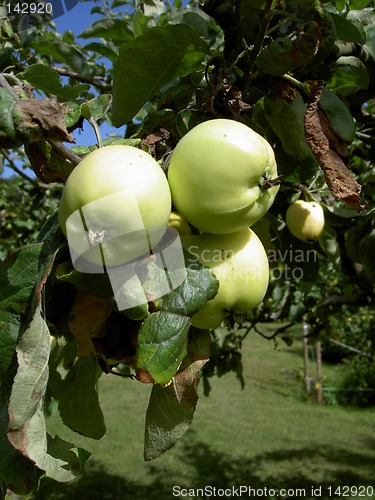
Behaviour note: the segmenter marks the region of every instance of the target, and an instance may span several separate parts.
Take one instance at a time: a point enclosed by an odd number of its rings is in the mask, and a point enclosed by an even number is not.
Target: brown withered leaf
[[[166,143],[170,137],[170,132],[163,128],[159,128],[161,129],[157,130],[143,138],[141,142],[141,148],[146,151],[148,151],[151,155],[155,156],[157,152],[158,143],[162,143],[162,145]]]
[[[31,167],[38,178],[46,183],[65,182],[77,163],[77,161],[72,161],[69,157],[64,157],[58,153],[52,145],[48,141],[40,140],[25,145],[25,152],[29,159]],[[65,147],[62,143],[58,143],[62,149]],[[67,148],[67,154],[72,154]]]
[[[74,143],[74,138],[68,132],[64,121],[62,107],[56,99],[52,98],[47,98],[39,99],[33,98],[29,100],[25,99],[21,99],[17,102],[16,107],[22,118],[18,123],[18,127],[28,133],[29,137],[36,139],[46,138],[64,142]]]
[[[330,149],[338,153],[346,165],[349,159],[349,151],[348,144],[336,131],[333,127],[329,119],[324,110],[319,107],[319,115],[323,133],[327,138],[329,142]]]
[[[299,95],[299,93],[294,85],[285,80],[281,78],[275,78],[270,79],[269,84],[269,88],[271,93],[284,100],[289,104],[292,104]]]
[[[318,81],[310,83],[310,101],[307,106],[304,119],[305,133],[306,140],[314,156],[324,172],[326,182],[333,195],[339,200],[344,201],[354,208],[361,210],[366,207],[361,202],[361,192],[362,186],[353,178],[352,174],[345,163],[339,152],[345,152],[335,140],[335,134],[331,125],[319,107],[319,101],[324,86],[323,82]],[[333,149],[337,147],[338,151]]]
[[[91,337],[99,337],[105,333],[106,322],[112,311],[108,303],[104,300],[82,292],[77,294],[68,319],[68,326],[70,331],[79,343],[77,354],[80,357],[88,357],[96,351]]]

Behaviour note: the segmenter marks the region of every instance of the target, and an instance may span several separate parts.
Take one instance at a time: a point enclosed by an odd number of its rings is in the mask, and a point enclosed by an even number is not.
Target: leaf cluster
[[[17,249],[0,267],[1,290],[0,323],[1,329],[0,358],[2,429],[2,438],[6,443],[0,464],[0,476],[2,483],[20,493],[25,492],[25,478],[32,489],[36,489],[40,477],[45,475],[59,481],[70,481],[79,472],[88,456],[87,452],[48,434],[46,430],[46,408],[51,400],[56,400],[61,417],[65,425],[74,431],[89,438],[99,439],[106,433],[105,422],[98,395],[98,380],[102,373],[119,375],[139,382],[153,385],[146,418],[145,459],[152,460],[170,448],[185,433],[191,422],[198,397],[195,387],[200,369],[209,357],[210,334],[190,328],[190,316],[217,293],[218,283],[210,270],[203,268],[186,269],[186,278],[180,286],[158,300],[149,299],[147,291],[161,270],[150,263],[144,271],[144,302],[135,308],[119,310],[107,275],[85,275],[72,268],[64,239],[57,224],[56,216],[51,216],[32,244]],[[17,456],[18,467],[9,474],[10,463]],[[127,288],[125,283],[121,294],[132,293],[133,286]],[[159,413],[160,405],[168,407],[168,412]]]

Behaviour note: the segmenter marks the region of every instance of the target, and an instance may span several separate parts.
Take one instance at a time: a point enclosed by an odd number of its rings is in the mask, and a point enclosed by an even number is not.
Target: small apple
[[[312,242],[318,240],[323,230],[325,222],[324,213],[323,209],[319,203],[312,201],[297,200],[289,206],[286,212],[286,224],[290,232],[297,238],[306,242]]]
[[[201,123],[192,129],[181,139],[172,153],[168,171],[168,179],[171,190],[173,203],[179,213],[192,225],[202,231],[215,234],[225,234],[238,231],[252,225],[266,213],[273,202],[279,188],[277,184],[277,168],[273,150],[269,143],[260,135],[244,124],[228,119],[215,119]]]
[[[168,226],[173,228],[177,230],[180,236],[186,236],[192,234],[192,230],[190,226],[186,220],[177,212],[172,211],[169,219]]]
[[[59,208],[59,222],[62,230],[67,237],[72,257],[78,259],[81,255],[84,262],[96,265],[100,268],[121,265],[148,253],[161,239],[167,227],[171,210],[171,194],[165,174],[157,162],[147,153],[137,148],[124,145],[111,145],[97,149],[86,156],[71,173],[64,188]]]
[[[216,296],[204,304],[198,312],[192,316],[192,325],[201,329],[213,329],[218,327],[226,317],[229,311],[236,313],[244,313],[256,307],[263,299],[267,290],[269,281],[269,267],[267,255],[262,243],[257,236],[249,227],[235,233],[223,235],[216,235],[205,233],[183,237],[182,240],[184,248],[188,250],[194,260],[212,269],[219,282],[219,288]]]

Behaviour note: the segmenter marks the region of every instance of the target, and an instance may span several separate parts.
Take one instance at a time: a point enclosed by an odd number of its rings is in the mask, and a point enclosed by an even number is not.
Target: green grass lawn
[[[375,485],[375,409],[363,409],[308,403],[304,392],[302,347],[299,340],[290,348],[281,342],[275,351],[273,343],[262,338],[255,333],[250,333],[245,342],[243,353],[245,387],[243,391],[233,373],[212,381],[212,390],[209,397],[200,396],[192,428],[179,443],[162,457],[146,464],[143,459],[144,416],[151,387],[136,382],[109,375],[101,377],[100,388],[102,407],[106,417],[107,433],[100,442],[84,439],[65,429],[55,413],[49,421],[49,431],[84,447],[92,453],[83,476],[69,484],[61,484],[45,479],[37,499],[160,500],[178,498],[210,498],[200,495],[180,497],[173,495],[173,486],[198,489],[207,486],[222,488],[246,486],[258,489],[292,489],[284,498],[311,497],[311,487],[322,487],[321,498],[342,498],[328,494],[328,487]],[[335,367],[323,364],[323,376],[327,383],[335,379]],[[360,490],[352,490],[350,498],[365,498]],[[262,498],[272,498],[264,493]]]

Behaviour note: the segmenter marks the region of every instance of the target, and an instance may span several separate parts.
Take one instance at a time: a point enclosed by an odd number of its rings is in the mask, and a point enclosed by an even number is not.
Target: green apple
[[[279,188],[277,181],[277,167],[272,147],[264,138],[247,126],[234,120],[224,119],[215,119],[201,123],[188,132],[178,143],[172,154],[168,170],[168,179],[172,195],[172,201],[177,211],[192,225],[202,231],[215,234],[226,234],[241,230],[252,225],[266,213],[273,202]]]
[[[161,239],[167,227],[171,211],[171,196],[167,178],[158,163],[147,153],[137,148],[124,145],[111,145],[97,149],[86,156],[71,173],[64,188],[59,208],[59,222],[62,230],[67,237],[73,261],[80,258],[85,262],[96,265],[100,268],[111,266],[119,266],[148,253]]]
[[[212,269],[219,282],[219,288],[216,296],[204,304],[198,312],[192,316],[192,326],[203,329],[213,329],[219,326],[223,322],[230,311],[236,313],[244,313],[256,307],[263,299],[267,290],[269,281],[269,266],[266,252],[259,238],[249,227],[234,233],[223,235],[216,235],[205,233],[182,237],[183,246],[192,255],[192,262],[198,262]]]
[[[312,201],[297,200],[289,206],[286,212],[286,224],[290,232],[297,238],[306,242],[310,242],[318,240],[323,230],[325,222],[324,213],[323,209],[319,203]]]

